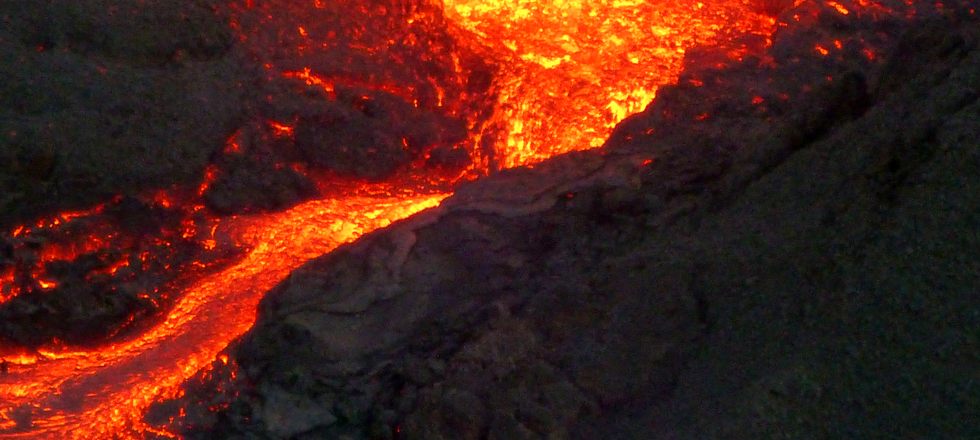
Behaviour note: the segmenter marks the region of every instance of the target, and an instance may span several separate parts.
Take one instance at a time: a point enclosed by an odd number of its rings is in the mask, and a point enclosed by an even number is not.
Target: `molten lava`
[[[249,328],[254,319],[255,306],[263,293],[271,288],[302,263],[359,236],[423,209],[437,205],[444,196],[437,194],[406,198],[352,197],[340,200],[324,200],[306,203],[281,213],[237,219],[230,233],[236,241],[248,245],[252,250],[234,266],[206,277],[191,285],[162,322],[136,338],[92,350],[40,350],[36,353],[6,357],[11,366],[1,395],[5,403],[20,404],[5,409],[3,427],[16,433],[26,418],[30,421],[31,432],[25,432],[24,437],[36,437],[40,431],[59,438],[64,433],[87,438],[108,438],[114,435],[136,435],[150,428],[140,424],[141,412],[164,393],[173,393],[181,382],[211,361],[222,347]]]
[[[742,0],[603,0],[445,0],[444,5],[406,2],[336,2],[285,0],[274,5],[249,0],[238,6],[232,25],[271,77],[288,82],[298,95],[317,87],[324,101],[346,96],[403,100],[408,106],[465,124],[466,140],[452,145],[453,137],[401,138],[404,149],[419,148],[423,160],[462,149],[469,157],[468,176],[534,163],[560,153],[600,146],[618,121],[648,105],[661,85],[677,80],[686,53],[697,45],[718,48],[731,60],[766,46],[775,21],[748,8]],[[368,232],[438,204],[447,194],[419,184],[417,177],[452,183],[460,174],[434,177],[416,164],[385,183],[354,183],[356,190],[332,192],[332,196],[275,213],[218,218],[202,209],[200,199],[217,178],[218,169],[209,166],[202,184],[182,200],[163,193],[150,196],[147,202],[168,210],[178,203],[189,203],[182,229],[159,234],[169,240],[192,240],[198,257],[228,247],[246,250],[234,263],[210,266],[197,260],[172,266],[184,272],[199,266],[191,279],[182,282],[171,306],[151,327],[92,349],[53,343],[33,350],[0,347],[5,366],[0,382],[0,432],[13,437],[86,438],[133,437],[165,433],[141,421],[152,401],[175,396],[181,383],[216,358],[220,351],[252,325],[259,298],[298,266]],[[58,287],[46,272],[51,263],[122,246],[137,246],[98,267],[111,277],[141,260],[138,242],[115,240],[110,229],[108,239],[83,236],[45,247],[24,268],[0,267],[0,303],[29,291],[44,292]],[[84,213],[68,213],[9,232],[13,239],[103,210],[99,207]],[[260,121],[282,139],[294,139],[299,131],[288,118]],[[248,154],[234,136],[224,148],[225,155]],[[351,27],[341,15],[315,15],[331,9],[355,16]],[[355,70],[373,60],[370,73]],[[275,29],[260,36],[259,29]],[[298,173],[306,167],[293,164]]]
[[[503,128],[505,135],[494,148],[494,167],[503,168],[531,164],[561,153],[601,146],[615,125],[627,116],[643,110],[653,99],[659,86],[674,82],[680,74],[686,51],[694,47],[705,46],[726,52],[734,61],[750,50],[763,48],[775,23],[773,19],[746,8],[745,2],[684,0],[676,1],[621,0],[605,1],[555,0],[445,0],[446,14],[484,48],[499,70],[494,84],[498,99],[491,123]]]

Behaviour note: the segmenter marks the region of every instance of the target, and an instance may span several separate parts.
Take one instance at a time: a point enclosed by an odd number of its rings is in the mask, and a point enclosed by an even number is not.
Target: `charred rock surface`
[[[211,154],[236,127],[243,115],[245,92],[243,81],[249,74],[232,50],[233,34],[216,1],[169,2],[157,0],[140,2],[105,0],[70,1],[50,0],[42,1],[6,1],[0,4],[0,88],[0,179],[0,226],[60,210],[84,208],[114,196],[198,181]]]
[[[976,16],[966,5],[908,21],[815,23],[805,35],[777,35],[770,60],[751,60],[721,72],[698,72],[705,86],[694,89],[685,84],[663,90],[654,106],[621,125],[603,153],[568,155],[531,170],[515,170],[466,186],[441,206],[307,264],[266,297],[255,328],[233,349],[240,367],[233,382],[228,371],[209,374],[214,383],[191,386],[181,427],[189,437],[495,439],[548,438],[769,438],[970,437],[980,396],[975,367],[980,360],[977,347],[980,226],[980,33]],[[812,42],[826,37],[873,42],[884,64],[808,55]]]
[[[398,97],[385,94],[368,94],[349,93],[337,99],[344,105],[336,105],[315,114],[300,116],[296,128],[296,146],[311,165],[318,166],[344,175],[375,180],[388,177],[397,170],[406,166],[413,160],[417,160],[426,147],[437,145],[453,145],[466,139],[467,133],[462,121],[442,117],[434,113],[421,111]]]
[[[213,159],[213,179],[201,193],[206,206],[215,212],[223,215],[247,212],[268,211],[284,208],[314,196],[318,193],[315,183],[297,169],[301,159],[292,139],[279,134],[263,120],[244,125],[228,142],[232,150]]]

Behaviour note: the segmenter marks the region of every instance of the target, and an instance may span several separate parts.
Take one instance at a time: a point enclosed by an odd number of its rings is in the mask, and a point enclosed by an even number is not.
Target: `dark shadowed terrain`
[[[215,8],[221,2],[210,0],[172,2],[155,0],[135,2],[107,0],[9,0],[0,4],[0,121],[0,220],[3,226],[66,208],[84,208],[120,193],[129,194],[199,180],[205,165],[244,117],[249,71],[231,52],[233,34]]]
[[[980,57],[980,20],[971,1],[947,1],[944,8],[922,6],[915,17],[832,15],[780,30],[766,54],[720,70],[705,69],[694,60],[677,85],[663,88],[647,110],[622,122],[603,149],[559,157],[534,168],[506,171],[464,186],[440,206],[308,263],[266,296],[255,328],[228,349],[235,362],[188,383],[185,399],[159,404],[146,418],[161,423],[185,408],[175,427],[190,438],[405,439],[980,438]],[[293,157],[338,173],[377,179],[408,162],[401,148],[364,166],[357,150],[331,149],[337,135],[357,140],[367,130],[384,147],[389,129],[457,140],[453,120],[421,111],[407,115],[378,96],[380,119],[361,120],[344,101],[309,108],[299,101],[261,103],[272,84],[236,44],[216,1],[142,2],[46,0],[0,2],[0,205],[0,226],[52,211],[82,207],[115,195],[197,183],[210,163],[224,171],[203,197],[209,208],[221,213],[276,209],[317,193],[305,176],[268,167],[273,160]],[[244,121],[285,112],[299,122],[295,142],[281,149],[267,126]],[[220,154],[233,134],[250,154],[228,158]],[[843,48],[827,57],[812,49],[835,39]]]
[[[309,263],[266,296],[255,328],[231,350],[240,366],[232,391],[212,392],[222,373],[209,375],[211,382],[191,384],[184,427],[190,437],[479,439],[590,438],[975,438],[980,404],[980,307],[980,35],[977,16],[965,9],[905,19],[823,20],[779,33],[768,55],[718,72],[692,69],[642,114],[623,122],[602,152],[571,154],[531,170],[510,171],[464,187],[440,207]],[[814,43],[841,39],[845,53],[825,58],[813,51]],[[860,55],[858,41],[874,48],[874,57]],[[703,87],[691,86],[685,78],[701,78]]]

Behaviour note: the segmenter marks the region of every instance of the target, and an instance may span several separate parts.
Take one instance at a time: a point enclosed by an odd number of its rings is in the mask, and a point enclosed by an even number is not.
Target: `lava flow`
[[[352,164],[310,153],[280,170],[316,176],[322,198],[273,213],[218,217],[199,202],[213,181],[221,180],[221,168],[210,168],[200,191],[184,191],[194,208],[177,211],[197,218],[187,223],[190,233],[163,234],[171,243],[178,239],[193,240],[194,261],[162,264],[165,268],[193,273],[176,283],[160,282],[177,291],[159,318],[122,336],[110,332],[104,345],[81,348],[63,341],[29,347],[0,347],[5,372],[0,378],[0,434],[26,438],[101,438],[170,435],[144,423],[142,417],[151,402],[179,394],[179,384],[213,361],[220,351],[252,325],[258,299],[303,262],[421,210],[438,205],[452,182],[503,168],[532,164],[555,154],[600,146],[617,122],[648,105],[659,86],[677,80],[687,50],[704,45],[719,49],[731,61],[766,45],[776,22],[738,0],[603,0],[447,0],[441,3],[411,2],[289,0],[266,2],[248,0],[234,6],[233,28],[240,32],[240,41],[284,91],[332,105],[314,116],[284,104],[259,117],[279,144],[302,147],[323,139],[317,125],[380,112],[389,115],[379,127],[396,127],[390,140],[368,130],[369,140],[409,158],[407,166],[393,160],[390,169],[363,171],[355,160],[376,160],[344,146],[337,154],[353,154]],[[43,295],[57,284],[46,277],[58,263],[105,251],[107,244],[82,238],[70,242],[89,244],[33,260],[23,269],[0,267],[0,302],[25,294]],[[140,249],[97,260],[93,269],[110,277],[139,262]],[[325,191],[324,176],[341,179],[353,174],[341,190]],[[248,147],[233,141],[223,151],[234,157],[250,154]],[[108,248],[142,246],[138,241],[110,240]],[[175,203],[165,197],[149,198],[165,209]],[[236,250],[201,261],[217,248]],[[18,238],[29,228],[19,227],[7,235]],[[429,127],[435,134],[418,133],[417,126]],[[458,124],[461,135],[446,133]],[[59,226],[41,222],[35,229]],[[329,168],[317,175],[316,165]]]
[[[499,70],[494,84],[498,99],[491,121],[506,133],[494,148],[493,167],[505,168],[529,164],[569,151],[601,146],[617,123],[629,115],[643,110],[653,99],[659,86],[674,82],[681,71],[686,52],[695,47],[708,47],[725,55],[729,61],[739,60],[748,52],[763,49],[776,22],[771,17],[760,14],[747,6],[751,2],[682,0],[668,1],[629,0],[595,1],[571,0],[444,0],[447,16],[465,30],[485,49]]]

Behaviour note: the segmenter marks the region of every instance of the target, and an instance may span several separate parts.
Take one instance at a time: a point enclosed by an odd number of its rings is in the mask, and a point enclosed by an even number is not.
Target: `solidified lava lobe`
[[[30,436],[99,438],[109,436],[138,437],[155,429],[140,421],[152,401],[176,396],[179,384],[210,363],[227,344],[250,327],[259,297],[305,261],[439,202],[455,183],[505,168],[533,164],[556,154],[600,146],[616,123],[649,104],[659,86],[675,80],[690,49],[701,44],[715,48],[727,63],[766,45],[774,20],[746,8],[743,1],[528,1],[524,0],[368,1],[285,0],[274,2],[244,1],[231,4],[231,26],[238,34],[238,48],[259,70],[251,118],[218,151],[200,186],[140,196],[132,209],[167,213],[169,220],[153,230],[127,230],[125,217],[106,223],[105,210],[117,210],[118,201],[79,216],[63,214],[54,221],[16,228],[5,236],[22,254],[0,269],[0,300],[26,306],[54,298],[67,304],[88,286],[109,286],[92,295],[100,301],[118,300],[112,289],[132,289],[135,298],[145,291],[165,292],[167,304],[155,307],[153,325],[117,336],[138,314],[120,314],[117,325],[96,333],[102,344],[86,349],[53,336],[0,347],[11,367],[0,381],[0,432]],[[76,243],[70,252],[53,251],[61,243]]]

